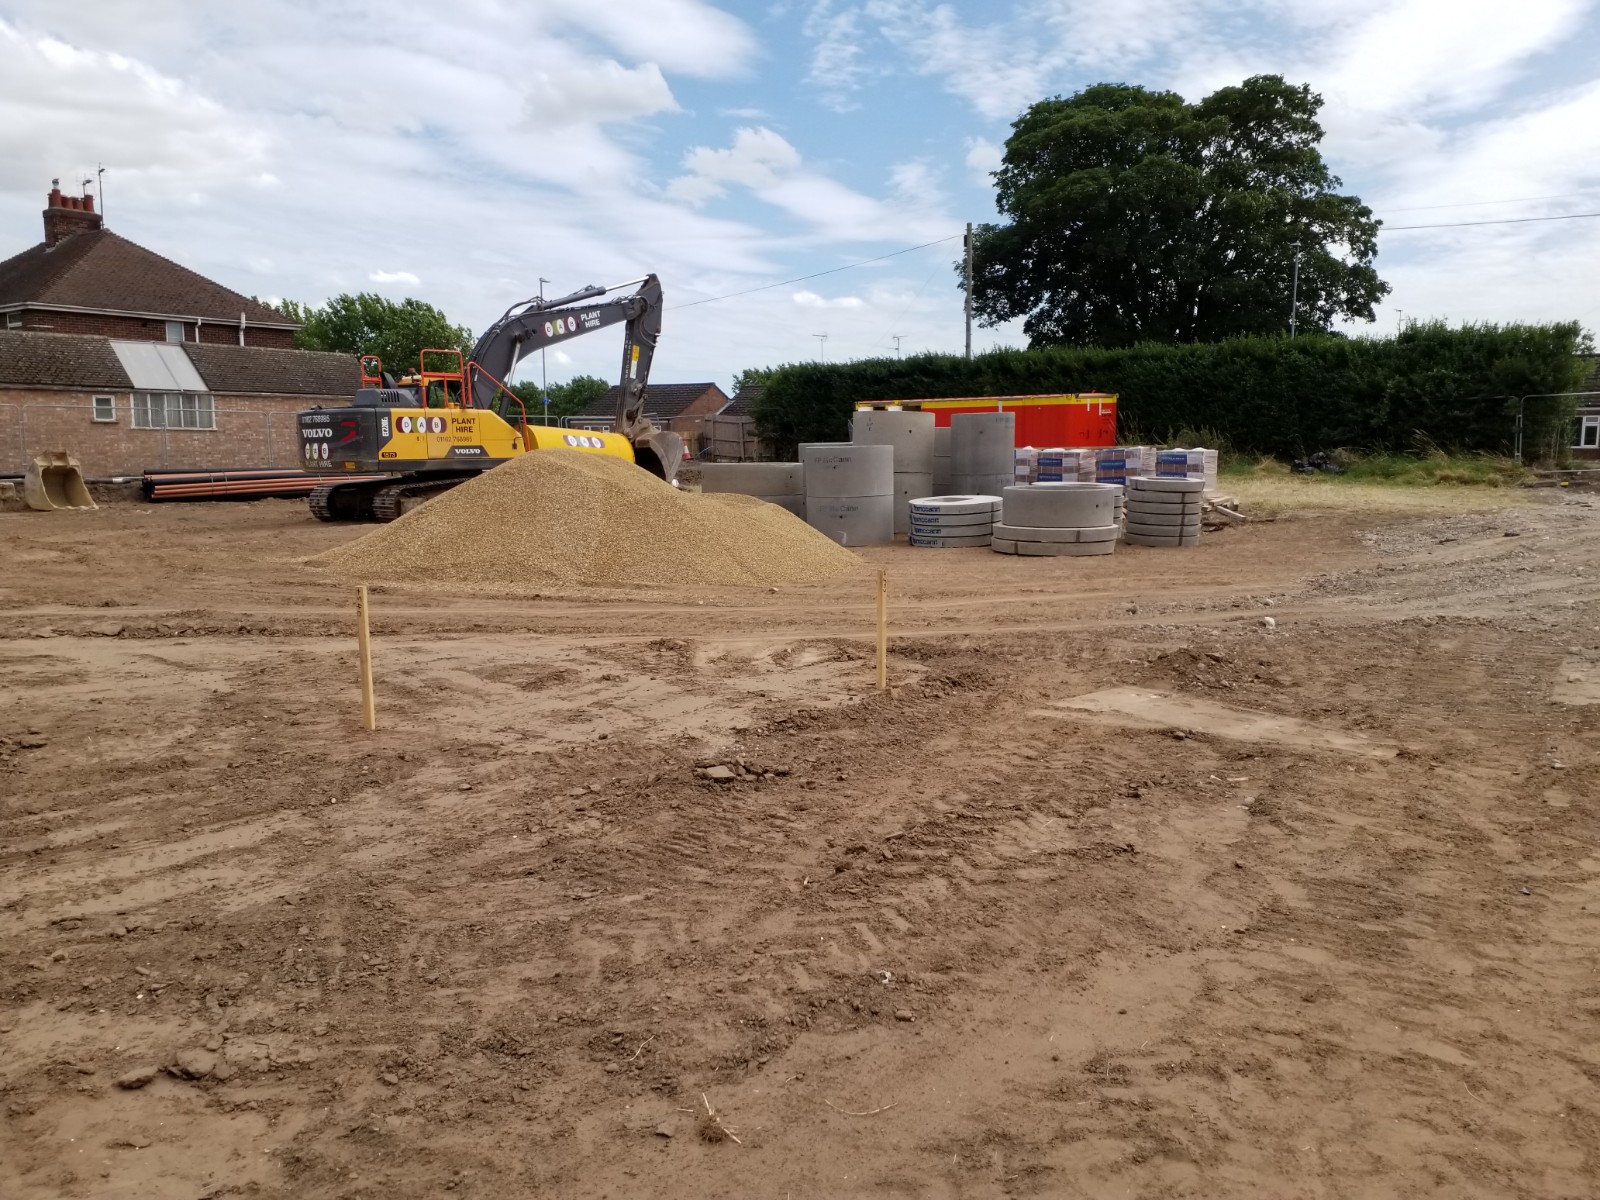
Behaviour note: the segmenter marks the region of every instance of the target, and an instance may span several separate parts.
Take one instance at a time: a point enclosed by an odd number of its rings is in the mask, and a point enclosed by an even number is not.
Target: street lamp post
[[[1296,336],[1298,279],[1301,253],[1301,243],[1297,240],[1293,245],[1294,253],[1292,283],[1291,310],[1289,320],[1289,331],[1291,340]]]
[[[549,401],[547,379],[546,350],[541,346],[541,388],[543,407],[543,420],[545,425],[549,425]],[[544,277],[539,277],[538,281],[540,289],[539,298],[542,307],[544,301],[544,287],[550,280]]]

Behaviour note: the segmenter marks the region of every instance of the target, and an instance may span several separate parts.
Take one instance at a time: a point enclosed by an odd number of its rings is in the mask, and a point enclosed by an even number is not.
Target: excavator
[[[514,305],[481,336],[468,357],[457,350],[422,350],[416,374],[396,380],[375,355],[361,358],[361,385],[349,407],[317,408],[297,414],[303,469],[331,476],[364,476],[320,483],[308,497],[312,514],[322,521],[391,521],[418,504],[493,467],[531,451],[557,448],[622,457],[671,483],[685,454],[680,436],[657,428],[644,415],[645,390],[662,320],[662,289],[655,274],[611,287],[590,286],[548,302],[541,295]],[[523,402],[504,382],[526,354],[617,323],[625,323],[620,398],[613,432],[567,429],[530,421]],[[632,293],[602,299],[636,285]]]

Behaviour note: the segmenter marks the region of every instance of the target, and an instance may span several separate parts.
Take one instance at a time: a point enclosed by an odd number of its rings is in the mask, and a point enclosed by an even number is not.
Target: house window
[[[165,324],[165,340],[170,343],[182,343],[185,339],[185,331],[183,321],[167,320]]]
[[[93,414],[92,421],[104,423],[116,422],[115,396],[107,395],[97,395],[92,397]]]
[[[6,313],[5,324],[6,329],[17,329],[22,327],[23,321],[23,314],[19,311],[15,311]]]
[[[207,394],[143,392],[134,394],[132,400],[133,424],[135,428],[209,430],[216,429],[213,397]]]
[[[1581,421],[1575,448],[1586,449],[1600,449],[1600,415],[1586,415],[1581,417]]]

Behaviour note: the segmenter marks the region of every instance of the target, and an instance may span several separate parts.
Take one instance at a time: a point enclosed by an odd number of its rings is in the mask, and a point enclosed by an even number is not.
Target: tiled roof
[[[0,332],[0,386],[64,387],[126,391],[132,384],[107,338],[23,331]]]
[[[249,323],[284,326],[295,324],[281,314],[105,229],[77,233],[52,246],[41,243],[0,263],[0,307],[25,303],[50,304],[90,310],[149,313],[165,317],[186,317],[237,325],[242,312]]]
[[[722,410],[720,416],[751,416],[754,402],[764,394],[765,386],[764,382],[753,382],[743,387]]]
[[[319,352],[187,343],[182,347],[209,391],[226,395],[270,394],[340,398],[352,397],[359,384],[359,367],[354,356]],[[112,346],[111,338],[13,330],[0,332],[0,386],[132,390],[134,386]],[[149,343],[153,347],[168,348],[166,343]]]
[[[646,414],[666,420],[678,416],[717,385],[713,381],[703,383],[647,384],[644,408]],[[592,402],[578,415],[585,417],[615,417],[620,399],[620,387],[613,386],[599,398]]]
[[[211,391],[220,394],[279,394],[350,398],[360,385],[358,358],[352,355],[297,350],[186,343],[183,348]]]

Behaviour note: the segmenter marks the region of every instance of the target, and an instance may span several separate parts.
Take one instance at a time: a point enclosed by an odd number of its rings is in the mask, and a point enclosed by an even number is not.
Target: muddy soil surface
[[[350,594],[300,560],[353,534],[312,523],[298,505],[108,507],[92,514],[0,515],[0,1188],[6,1198],[201,1197],[1588,1197],[1600,1176],[1600,509],[1590,497],[1555,497],[1526,511],[1419,521],[1317,515],[1208,534],[1196,551],[1120,550],[1113,558],[1029,560],[977,551],[870,550],[860,575],[791,590],[543,594],[383,588],[373,594],[379,731],[361,730]],[[891,689],[872,687],[873,566],[891,573]]]

